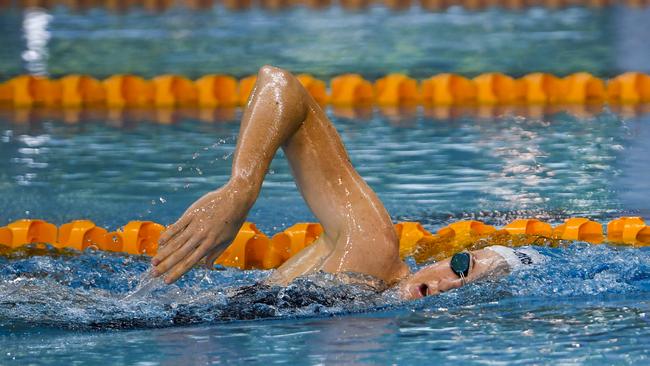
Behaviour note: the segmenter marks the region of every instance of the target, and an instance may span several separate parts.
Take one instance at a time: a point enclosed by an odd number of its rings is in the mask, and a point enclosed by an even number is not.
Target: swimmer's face
[[[436,295],[462,286],[462,280],[450,269],[450,258],[449,258],[423,268],[414,274],[403,280],[399,285],[402,298],[409,300],[418,299],[427,296]],[[473,263],[470,263],[470,274],[472,270]],[[472,262],[474,261],[474,256],[472,256]]]
[[[399,287],[402,298],[410,300],[432,295],[436,295],[446,291],[461,287],[463,284],[462,280],[451,270],[450,265],[451,257],[426,267],[425,267],[414,274],[401,281]],[[483,249],[470,252],[471,260],[468,275],[465,279],[467,283],[474,281],[493,275],[499,275],[507,273],[508,267],[504,259],[498,254],[491,250]]]

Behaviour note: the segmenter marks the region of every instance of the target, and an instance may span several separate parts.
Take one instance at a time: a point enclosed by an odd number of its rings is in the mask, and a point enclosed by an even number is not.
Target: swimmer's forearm
[[[298,129],[307,116],[307,109],[305,101],[304,90],[295,78],[289,74],[273,72],[274,68],[270,67],[263,67],[260,71],[255,89],[243,116],[236,149],[234,154],[231,179],[229,183],[237,188],[242,195],[242,199],[252,206],[260,191],[265,175],[276,152]]]

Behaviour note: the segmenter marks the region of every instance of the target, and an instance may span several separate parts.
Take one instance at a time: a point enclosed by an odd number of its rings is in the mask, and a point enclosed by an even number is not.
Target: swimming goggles
[[[453,255],[450,262],[450,268],[456,275],[460,277],[463,285],[467,284],[465,278],[468,276],[471,264],[471,254],[468,252],[461,252]]]

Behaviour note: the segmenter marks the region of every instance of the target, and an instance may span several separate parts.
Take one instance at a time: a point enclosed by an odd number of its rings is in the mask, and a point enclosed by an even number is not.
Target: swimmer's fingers
[[[209,249],[214,243],[214,238],[208,238],[197,248],[168,271],[168,273],[165,277],[165,283],[170,284],[174,282],[189,270],[206,255]]]
[[[214,268],[214,264],[217,259],[223,252],[228,246],[224,246],[223,249],[220,247],[218,247],[212,250],[207,254],[204,265],[207,269],[212,269]]]
[[[195,235],[195,236],[190,237],[187,241],[171,254],[165,258],[158,264],[155,267],[153,275],[158,276],[167,272],[184,258],[190,253],[195,250],[204,239],[204,236]]]
[[[159,247],[162,247],[166,245],[168,241],[169,241],[175,236],[181,232],[186,228],[190,221],[183,216],[177,221],[164,230],[161,235],[159,241]]]
[[[159,247],[158,251],[155,257],[151,261],[152,265],[156,266],[168,257],[191,238],[193,233],[192,230],[187,230],[182,232],[175,236],[162,247]]]

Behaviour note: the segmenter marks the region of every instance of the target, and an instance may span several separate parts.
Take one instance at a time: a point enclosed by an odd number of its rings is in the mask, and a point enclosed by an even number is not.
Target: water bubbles
[[[200,175],[203,175],[203,173],[201,169],[197,167],[195,168],[196,172]]]
[[[167,201],[165,198],[161,197],[159,197],[159,201],[163,204],[165,204]]]
[[[192,159],[192,160],[196,160],[200,155],[200,153],[199,152],[195,152],[194,154],[193,152]]]

